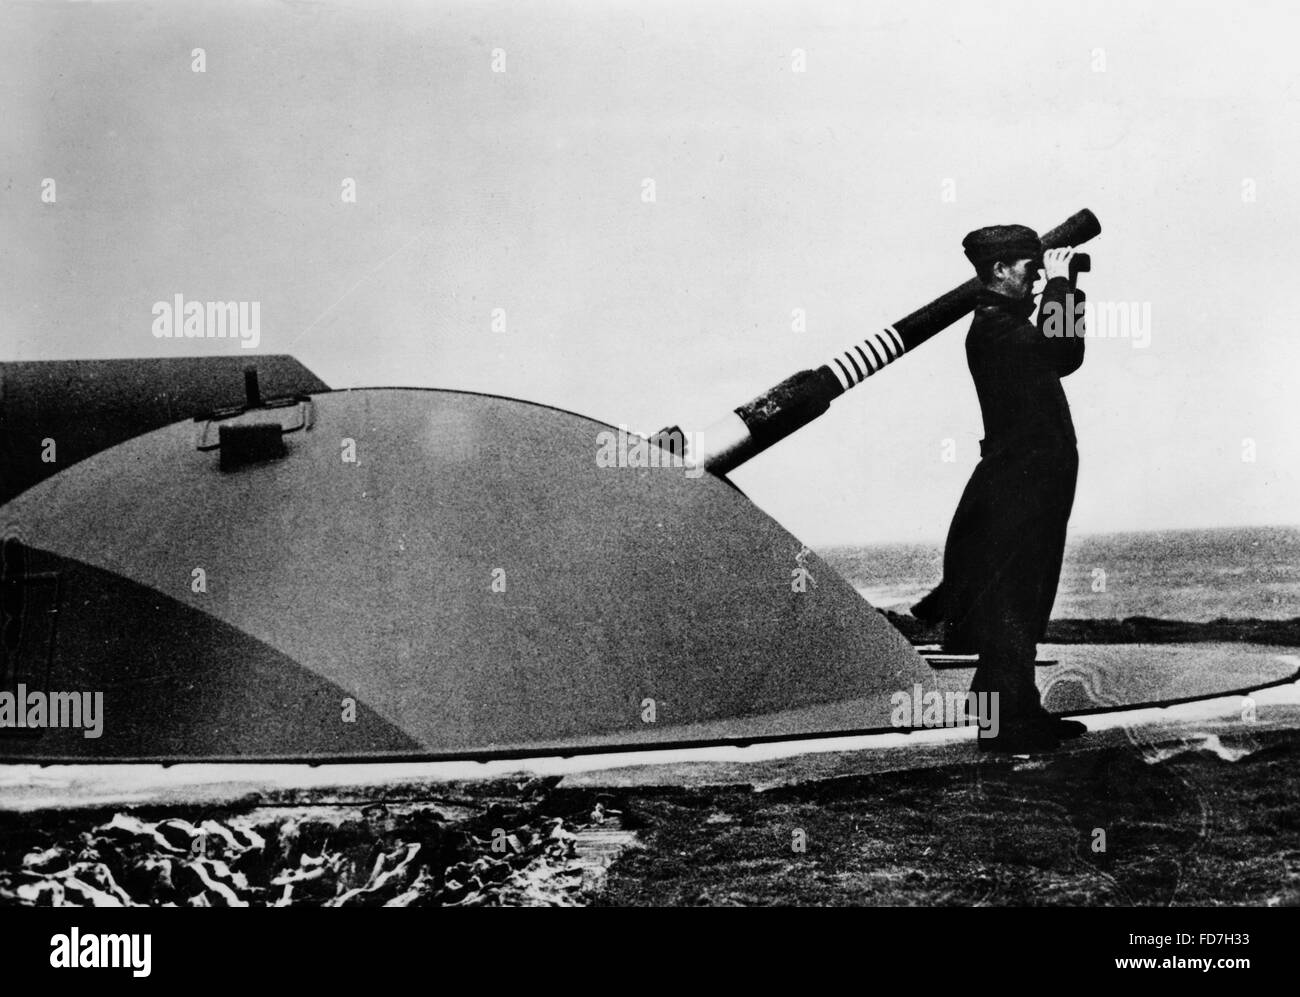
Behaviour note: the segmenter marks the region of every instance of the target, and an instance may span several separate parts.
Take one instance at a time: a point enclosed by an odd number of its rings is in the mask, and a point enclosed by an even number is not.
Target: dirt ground
[[[146,903],[184,906],[783,905],[1300,905],[1300,725],[1247,730],[1231,723],[1218,730],[1136,738],[1131,731],[1100,731],[1060,754],[1029,758],[981,756],[970,743],[799,756],[757,765],[638,770],[559,777],[264,793],[218,807],[142,806],[0,814],[0,902],[17,905]]]
[[[1186,750],[1163,759],[1135,744],[1028,759],[1000,759],[789,784],[758,793],[748,786],[641,793],[625,802],[640,826],[641,850],[627,852],[610,870],[602,892],[592,902],[608,905],[1300,905],[1300,731],[1277,731],[1251,739],[1253,751],[1231,762],[1232,746]]]

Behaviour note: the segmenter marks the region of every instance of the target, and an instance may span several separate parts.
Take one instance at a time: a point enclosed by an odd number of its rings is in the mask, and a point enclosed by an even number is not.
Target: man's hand
[[[1046,280],[1050,280],[1054,277],[1070,278],[1070,262],[1076,252],[1074,246],[1047,250],[1044,255],[1044,274]]]

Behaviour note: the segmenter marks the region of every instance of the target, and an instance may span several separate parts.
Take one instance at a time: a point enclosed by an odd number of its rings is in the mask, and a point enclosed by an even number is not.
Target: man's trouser
[[[950,535],[944,575],[951,566],[956,580],[953,628],[981,655],[972,686],[974,692],[996,692],[1003,724],[1038,713],[1042,706],[1034,675],[1037,644],[1043,638],[1059,580],[1066,530],[1073,501],[1078,455],[1071,449],[1042,452],[1006,450],[985,455],[964,495]]]

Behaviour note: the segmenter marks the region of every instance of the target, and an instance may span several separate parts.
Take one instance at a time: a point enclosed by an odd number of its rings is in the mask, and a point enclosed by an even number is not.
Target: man
[[[980,749],[1015,752],[1049,751],[1057,747],[1061,738],[1078,736],[1087,730],[1078,722],[1052,718],[1043,708],[1033,675],[1038,641],[1043,639],[1059,579],[1066,529],[1073,501],[1078,463],[1075,435],[1061,379],[1081,366],[1084,352],[1081,311],[1083,294],[1072,287],[1070,264],[1073,248],[1044,251],[1037,233],[1022,225],[997,225],[969,233],[962,245],[983,285],[965,347],[982,414],[986,437],[981,442],[981,458],[962,496],[947,537],[942,583],[912,610],[925,623],[943,622],[945,650],[954,653],[978,651],[979,659],[971,691],[997,694],[1000,722],[999,736],[980,739]],[[1032,290],[1040,268],[1045,276],[1037,327],[1028,320],[1034,308]]]

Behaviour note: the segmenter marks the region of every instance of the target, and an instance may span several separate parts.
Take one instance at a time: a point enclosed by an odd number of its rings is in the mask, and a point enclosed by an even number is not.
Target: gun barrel
[[[718,475],[725,474],[826,412],[834,399],[972,312],[982,284],[974,277],[840,353],[816,370],[802,370],[740,407],[700,433],[698,451],[688,454],[689,461]],[[1045,249],[1079,245],[1099,235],[1102,227],[1093,212],[1084,209],[1041,236]],[[656,433],[656,439],[673,432],[675,428]]]

